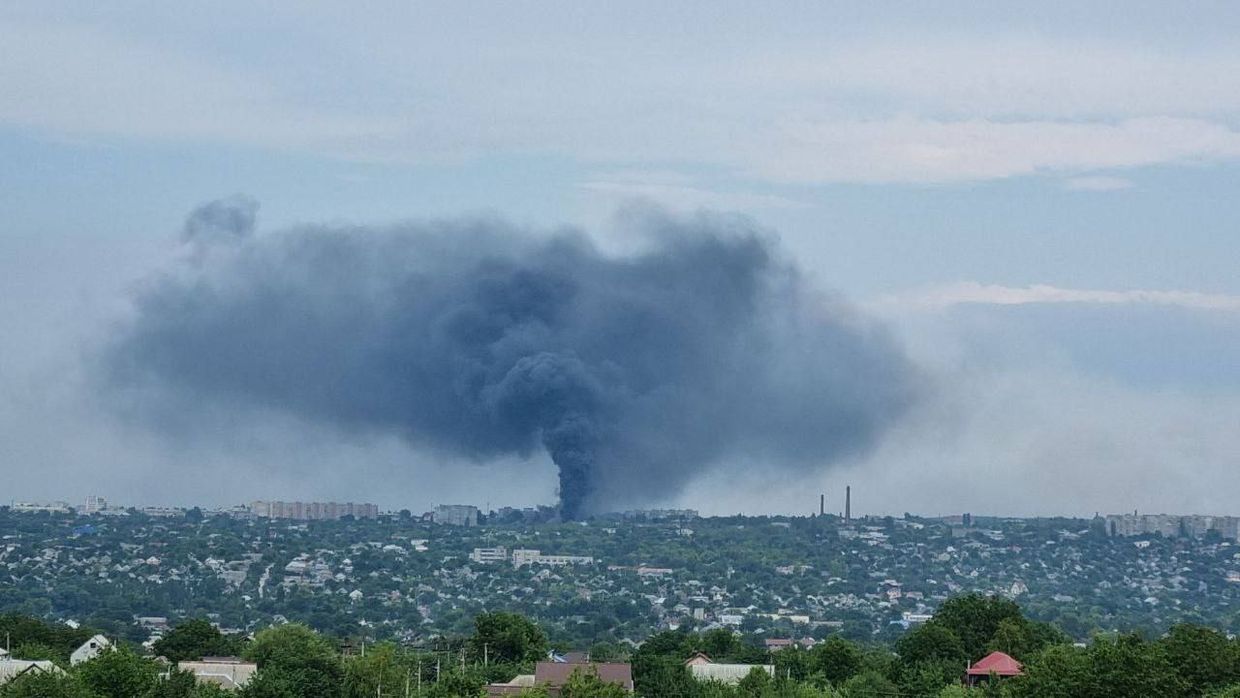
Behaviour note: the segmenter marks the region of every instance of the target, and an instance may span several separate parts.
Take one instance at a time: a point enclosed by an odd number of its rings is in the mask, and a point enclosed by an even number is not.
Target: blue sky
[[[884,490],[883,510],[953,511],[978,500],[1023,513],[1091,513],[1095,509],[1234,510],[1240,494],[1240,273],[1240,196],[1240,6],[1228,2],[916,3],[367,3],[365,12],[328,3],[49,3],[10,3],[0,10],[0,315],[5,321],[0,407],[0,471],[20,478],[19,497],[79,496],[110,485],[90,468],[93,459],[124,470],[126,487],[151,500],[162,493],[144,485],[166,465],[170,448],[111,426],[81,386],[81,358],[125,309],[129,290],[175,255],[175,234],[188,211],[207,200],[242,192],[261,201],[260,230],[313,222],[369,223],[492,212],[533,228],[578,225],[618,251],[630,244],[613,215],[636,198],[684,213],[702,208],[744,213],[780,236],[785,254],[815,279],[891,325],[913,354],[955,388],[865,462],[823,471],[821,487]],[[373,465],[377,477],[410,479],[398,497],[428,505],[457,493],[445,471],[392,444],[330,444],[324,461],[414,465]],[[355,485],[325,479],[316,490],[277,465],[264,496],[324,496]],[[198,465],[245,469],[244,448],[180,455]],[[272,454],[303,437],[272,427],[252,441]],[[499,485],[532,501],[545,500],[549,479]],[[973,476],[998,473],[1029,497],[990,492]],[[1039,484],[1050,474],[1073,478],[1070,498]],[[775,502],[798,488],[757,480]],[[190,477],[166,496],[183,501],[197,489]],[[65,429],[80,434],[77,449],[56,443]],[[218,493],[220,503],[244,498],[243,486]],[[27,474],[40,468],[65,476],[54,483]],[[702,497],[741,510],[748,502]],[[1084,404],[1089,418],[1068,419]]]

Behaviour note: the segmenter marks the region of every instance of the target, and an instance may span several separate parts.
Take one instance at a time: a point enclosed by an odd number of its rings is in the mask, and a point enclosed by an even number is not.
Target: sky
[[[1240,138],[1240,6],[1226,2],[569,3],[371,2],[360,8],[312,2],[12,2],[0,14],[0,500],[78,500],[95,493],[121,503],[228,505],[258,498],[352,499],[417,510],[452,502],[523,505],[553,502],[557,477],[544,453],[473,463],[420,449],[391,434],[342,434],[286,413],[172,438],[125,418],[95,378],[98,354],[133,316],[140,291],[183,260],[183,222],[202,203],[239,194],[258,201],[258,236],[307,225],[363,226],[487,215],[539,233],[579,228],[609,254],[626,255],[643,244],[623,222],[634,205],[688,217],[702,211],[740,215],[779,241],[779,252],[812,283],[887,329],[934,388],[868,452],[791,472],[751,458],[727,459],[653,505],[693,506],[707,513],[808,513],[824,491],[833,509],[850,483],[856,512],[1048,515],[1129,511],[1240,514]]]

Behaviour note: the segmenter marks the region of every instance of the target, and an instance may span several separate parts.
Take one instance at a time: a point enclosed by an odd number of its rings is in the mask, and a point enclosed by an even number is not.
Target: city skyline
[[[551,520],[555,513],[555,507],[541,506],[516,507],[506,504],[440,503],[424,508],[396,505],[390,508],[381,508],[370,502],[323,501],[313,502],[273,499],[256,499],[245,502],[211,506],[190,503],[146,502],[119,503],[103,495],[86,495],[82,503],[60,499],[40,500],[11,497],[5,506],[19,512],[47,511],[53,513],[75,511],[78,515],[121,514],[132,508],[144,513],[165,516],[181,515],[194,508],[209,513],[307,521],[337,519],[349,514],[361,518],[375,518],[379,516],[401,516],[403,511],[430,522],[458,526],[484,525],[480,517],[503,516],[507,513],[524,513],[535,515],[538,520]],[[847,504],[838,510],[827,509],[825,495],[821,495],[816,509],[743,513],[703,514],[693,509],[645,509],[599,512],[598,519],[617,518],[631,519],[653,515],[659,520],[705,518],[726,518],[737,515],[754,517],[787,518],[830,516],[843,522],[873,520],[896,516],[908,516],[961,522],[965,525],[978,518],[998,520],[1078,519],[1103,518],[1110,535],[1130,536],[1158,532],[1164,535],[1202,535],[1209,529],[1221,530],[1226,538],[1240,539],[1240,516],[1220,512],[1108,511],[1079,512],[1074,514],[1019,516],[977,509],[961,512],[922,510],[907,512],[865,511],[850,516]]]

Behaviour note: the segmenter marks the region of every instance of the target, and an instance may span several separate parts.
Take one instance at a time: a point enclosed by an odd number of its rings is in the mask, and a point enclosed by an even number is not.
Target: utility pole
[[[484,667],[488,666],[489,655],[488,650],[488,644],[484,642]]]

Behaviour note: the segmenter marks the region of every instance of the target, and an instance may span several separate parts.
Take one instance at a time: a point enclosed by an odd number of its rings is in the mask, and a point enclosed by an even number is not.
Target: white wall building
[[[103,497],[96,495],[90,495],[85,498],[85,501],[80,513],[86,515],[96,514],[108,508],[107,500]]]
[[[84,643],[71,654],[70,659],[71,665],[76,665],[94,658],[113,645],[107,638],[102,635],[95,635]]]
[[[513,549],[511,558],[514,566],[518,567],[528,564],[534,564],[554,566],[564,566],[578,564],[592,564],[596,561],[590,556],[556,555],[543,555],[538,549]]]
[[[483,563],[502,562],[508,560],[508,552],[506,548],[502,547],[494,548],[475,548],[469,558],[474,562]]]

